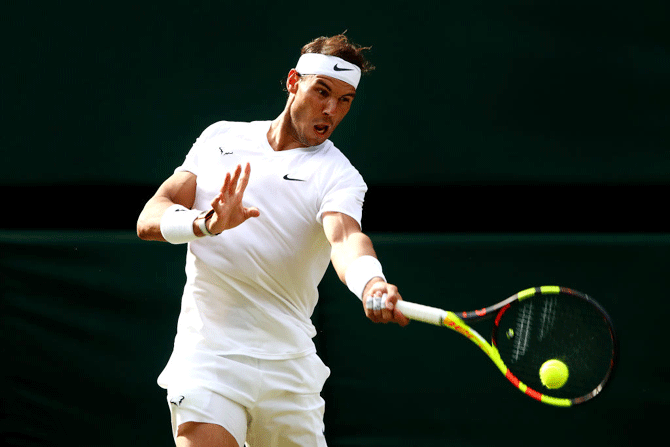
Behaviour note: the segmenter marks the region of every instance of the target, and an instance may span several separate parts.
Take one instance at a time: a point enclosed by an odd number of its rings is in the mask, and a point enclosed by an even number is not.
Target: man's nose
[[[335,113],[337,109],[338,102],[336,98],[329,98],[325,103],[323,111],[324,115],[330,115],[328,116],[335,114]]]

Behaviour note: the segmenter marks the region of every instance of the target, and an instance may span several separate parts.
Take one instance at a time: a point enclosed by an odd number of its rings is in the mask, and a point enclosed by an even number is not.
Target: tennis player
[[[340,279],[361,299],[366,316],[374,322],[405,324],[409,322],[394,306],[400,298],[397,287],[387,283],[369,237],[361,232],[362,206],[367,187],[359,173],[328,138],[350,110],[362,73],[372,69],[364,55],[366,49],[350,42],[345,35],[318,38],[303,47],[299,60],[286,79],[288,97],[285,108],[274,121],[218,122],[207,128],[196,141],[184,161],[149,200],[138,219],[137,231],[140,238],[187,245],[186,279],[172,356],[157,381],[167,391],[174,435],[177,446],[253,446],[325,446],[322,389],[330,371],[317,356],[312,338],[317,334],[310,319],[318,297],[317,287],[331,261]]]

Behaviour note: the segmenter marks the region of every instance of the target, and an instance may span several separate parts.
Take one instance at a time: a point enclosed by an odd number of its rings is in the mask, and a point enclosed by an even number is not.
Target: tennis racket
[[[568,407],[586,402],[599,395],[612,377],[617,362],[618,344],[611,320],[602,306],[586,294],[563,287],[553,286],[544,286],[524,290],[492,306],[478,310],[457,313],[405,301],[398,301],[396,306],[407,318],[439,326],[445,326],[465,336],[487,354],[506,378],[521,391],[533,399],[553,406]],[[561,362],[567,369],[567,381],[561,385],[545,385],[539,371],[549,360]],[[490,343],[468,325],[495,316]]]

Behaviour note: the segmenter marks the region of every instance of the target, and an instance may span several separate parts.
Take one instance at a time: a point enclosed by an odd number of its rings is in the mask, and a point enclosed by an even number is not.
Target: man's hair
[[[310,53],[316,53],[339,57],[344,60],[356,65],[360,68],[362,73],[368,73],[376,68],[366,59],[364,52],[370,50],[372,47],[364,47],[357,45],[352,42],[343,33],[330,37],[319,37],[302,47],[301,54]]]

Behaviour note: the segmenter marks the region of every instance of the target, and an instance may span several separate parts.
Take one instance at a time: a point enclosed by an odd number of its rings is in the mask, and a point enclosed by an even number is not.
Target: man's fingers
[[[235,170],[228,189],[228,193],[232,195],[233,193],[234,195],[237,190],[238,183],[242,170],[242,169],[241,165],[238,165]]]
[[[260,212],[258,208],[254,207],[249,207],[251,208],[244,208],[245,218],[246,219],[254,217],[258,217],[260,216]]]
[[[249,181],[251,168],[249,163],[247,163],[245,167],[244,171],[240,179],[240,181],[237,187],[237,193],[242,194],[243,194],[246,188]]]
[[[410,321],[400,311],[396,309],[395,304],[397,301],[402,299],[398,292],[396,287],[391,284],[380,283],[374,285],[370,294],[365,297],[364,305],[366,316],[372,321],[376,323],[387,323],[391,322],[396,323],[402,326],[406,326]]]
[[[220,190],[221,193],[223,193],[228,190],[229,187],[231,182],[231,174],[228,172],[225,177],[224,180],[224,182]]]
[[[251,168],[248,162],[243,170],[241,165],[238,164],[233,174],[227,173],[220,191],[221,193],[220,197],[243,194],[247,186],[249,181]]]
[[[389,299],[387,294],[378,291],[372,295],[369,295],[366,299],[365,306],[367,315],[372,321],[385,323],[390,321],[393,317],[392,308],[393,310],[393,304]]]
[[[404,327],[410,323],[410,320],[401,313],[398,309],[394,309],[393,312],[393,321]]]
[[[381,298],[380,309],[381,317],[383,322],[388,322],[392,320],[393,314],[392,310],[394,306],[387,293],[384,293]]]

